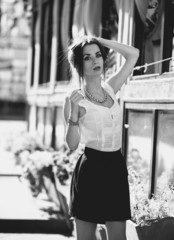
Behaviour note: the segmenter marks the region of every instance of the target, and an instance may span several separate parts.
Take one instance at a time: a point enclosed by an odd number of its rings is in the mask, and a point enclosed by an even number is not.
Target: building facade
[[[66,94],[78,85],[79,79],[72,78],[67,60],[67,48],[75,36],[82,34],[90,34],[116,40],[120,42],[132,45],[136,47],[140,50],[140,56],[132,74],[120,91],[119,96],[123,112],[123,125],[122,150],[127,160],[128,165],[133,165],[139,171],[143,178],[147,178],[147,194],[152,195],[159,183],[159,179],[166,171],[173,172],[174,168],[174,132],[173,128],[174,120],[174,73],[172,56],[174,58],[174,0],[110,0],[106,1],[102,0],[32,0],[32,34],[29,54],[27,91],[28,113],[28,128],[30,132],[38,132],[44,144],[59,149],[64,142],[64,135],[65,129],[63,115],[63,105]],[[108,74],[116,70],[122,64],[123,58],[115,53],[115,62],[109,67]],[[170,181],[173,181],[171,176]]]
[[[27,50],[29,45],[30,29],[26,18],[25,11],[25,2],[22,0],[17,1],[13,0],[1,0],[0,3],[0,61],[0,120],[26,120],[26,81],[27,59]]]

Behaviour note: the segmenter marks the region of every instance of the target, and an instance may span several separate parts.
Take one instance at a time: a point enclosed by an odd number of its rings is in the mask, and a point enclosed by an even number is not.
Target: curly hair
[[[106,67],[107,53],[108,53],[107,49],[100,44],[100,43],[95,37],[83,36],[83,37],[75,39],[68,49],[68,60],[72,68],[73,67],[74,67],[79,75],[79,76],[83,78],[83,49],[86,45],[90,45],[95,44],[99,47],[104,63],[104,73],[105,75]]]

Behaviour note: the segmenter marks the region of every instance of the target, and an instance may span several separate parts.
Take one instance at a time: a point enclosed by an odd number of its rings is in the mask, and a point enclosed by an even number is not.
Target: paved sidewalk
[[[75,240],[75,236],[69,237],[57,234],[10,234],[0,233],[0,240]]]
[[[68,236],[61,235],[57,234],[4,234],[0,233],[0,240],[76,240],[74,231],[73,233],[73,236],[68,237]],[[126,230],[127,240],[139,240],[139,238],[137,234],[137,232],[134,225],[131,221],[127,221]],[[104,232],[102,235],[106,236],[105,235]],[[104,240],[106,239],[104,236]]]

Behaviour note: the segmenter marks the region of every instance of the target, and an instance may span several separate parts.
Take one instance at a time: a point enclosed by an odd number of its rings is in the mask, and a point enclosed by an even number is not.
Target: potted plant
[[[140,177],[134,169],[130,167],[128,170],[129,172],[130,194],[131,200],[131,205],[132,217],[131,221],[132,227],[128,226],[131,230],[133,225],[139,240],[173,240],[174,238],[174,188],[170,181],[171,176],[168,172],[164,172],[161,176],[158,183],[158,188],[156,189],[156,193],[151,197],[153,198],[148,198],[145,180],[141,179]],[[133,239],[128,232],[128,240]]]

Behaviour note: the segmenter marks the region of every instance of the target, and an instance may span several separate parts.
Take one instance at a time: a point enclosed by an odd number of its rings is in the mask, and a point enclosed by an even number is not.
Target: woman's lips
[[[92,69],[95,71],[97,71],[101,69],[101,67],[99,66],[97,66]]]

